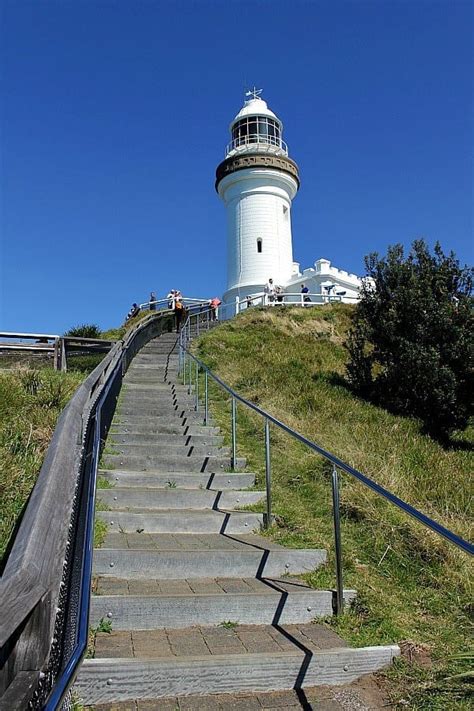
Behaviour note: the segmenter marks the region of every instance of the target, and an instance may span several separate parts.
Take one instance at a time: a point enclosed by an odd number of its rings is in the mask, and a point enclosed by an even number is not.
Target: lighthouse
[[[225,206],[227,215],[227,288],[223,300],[228,303],[262,291],[270,277],[275,284],[286,285],[300,270],[293,262],[291,219],[291,205],[299,187],[298,165],[288,156],[288,148],[283,139],[283,124],[260,96],[261,90],[254,90],[246,93],[247,100],[230,125],[230,143],[226,146],[225,157],[216,170],[216,189]]]

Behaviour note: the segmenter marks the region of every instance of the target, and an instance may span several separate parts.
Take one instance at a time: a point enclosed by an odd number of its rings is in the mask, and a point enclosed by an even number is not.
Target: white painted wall
[[[262,289],[270,277],[278,284],[284,284],[290,279],[293,273],[292,239],[291,226],[291,202],[298,189],[296,181],[288,174],[268,168],[247,168],[231,174],[221,180],[218,189],[227,211],[228,264],[227,269],[228,278],[227,291],[243,289],[242,295],[249,293],[249,287],[257,291]],[[262,239],[262,253],[257,252],[257,239]]]

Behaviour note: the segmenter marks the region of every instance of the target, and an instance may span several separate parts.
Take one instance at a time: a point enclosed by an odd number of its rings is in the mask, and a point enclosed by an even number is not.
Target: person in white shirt
[[[268,281],[264,288],[264,292],[266,296],[266,300],[270,305],[274,305],[275,295],[275,286],[271,277]]]

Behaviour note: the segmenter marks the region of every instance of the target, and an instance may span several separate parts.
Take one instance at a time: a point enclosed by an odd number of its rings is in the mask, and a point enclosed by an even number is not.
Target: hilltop
[[[471,525],[469,472],[473,470],[472,429],[457,434],[457,448],[446,449],[422,432],[421,424],[414,419],[395,416],[354,396],[344,382],[346,354],[343,344],[350,324],[353,306],[336,305],[304,310],[297,308],[251,309],[200,339],[194,348],[211,369],[241,394],[460,535],[469,539]],[[387,674],[393,699],[407,701],[411,709],[468,709],[468,691],[459,680],[445,681],[447,676],[463,670],[463,664],[446,657],[467,650],[469,627],[469,562],[466,556],[344,474],[341,487],[342,532],[345,587],[355,587],[360,595],[351,612],[334,622],[339,632],[355,645],[401,642],[412,662],[402,660]],[[296,547],[321,546],[333,551],[330,480],[328,465],[283,433],[272,428],[272,457],[275,524],[270,533],[279,542]],[[238,454],[247,457],[249,467],[263,480],[263,424],[260,418],[238,407]],[[229,431],[229,403],[212,387],[212,410],[219,426]],[[314,587],[335,586],[334,565],[332,559],[326,568],[309,578]]]

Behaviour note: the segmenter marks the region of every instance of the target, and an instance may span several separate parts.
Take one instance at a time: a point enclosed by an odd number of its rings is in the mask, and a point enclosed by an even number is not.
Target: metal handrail
[[[226,156],[233,151],[244,152],[257,148],[260,153],[263,149],[267,152],[271,153],[288,155],[288,146],[282,139],[274,136],[259,134],[250,134],[245,136],[235,138],[226,146],[225,153]]]
[[[474,555],[474,546],[453,532],[429,517],[333,454],[306,437],[238,393],[210,370],[206,364],[189,351],[187,346],[190,339],[191,325],[192,321],[190,316],[181,332],[179,343],[180,354],[179,361],[179,373],[186,373],[187,357],[196,364],[195,375],[196,393],[200,368],[205,373],[205,409],[204,424],[208,423],[208,383],[209,377],[231,396],[231,415],[232,449],[231,465],[233,470],[236,460],[236,401],[263,417],[265,425],[265,461],[267,512],[265,523],[267,527],[271,524],[271,471],[269,425],[271,423],[310,449],[323,457],[332,464],[332,487],[337,586],[336,597],[336,613],[342,612],[343,606],[342,559],[339,502],[339,485],[338,470],[340,469],[435,533],[470,555]],[[189,367],[189,392],[191,389],[191,367]],[[196,410],[198,409],[198,398],[196,394]]]

